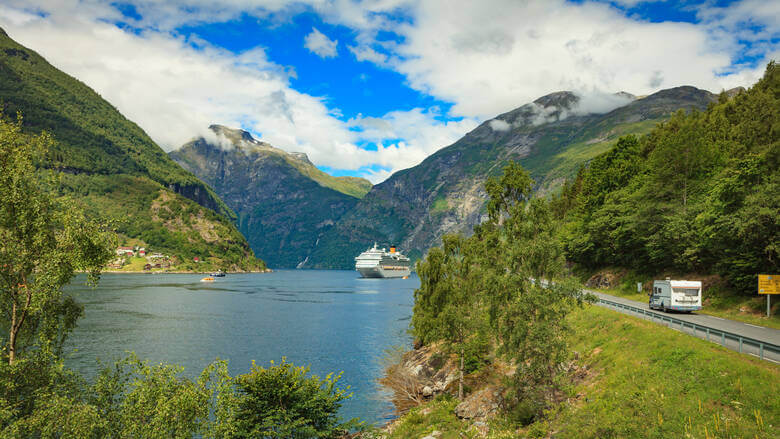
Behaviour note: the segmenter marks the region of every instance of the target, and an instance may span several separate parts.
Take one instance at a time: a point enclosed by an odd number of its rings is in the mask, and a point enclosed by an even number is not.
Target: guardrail
[[[669,322],[669,328],[673,325],[678,325],[682,331],[687,327],[692,329],[695,336],[697,330],[703,333],[708,341],[715,341],[727,348],[726,341],[730,339],[738,342],[738,352],[743,353],[743,345],[750,345],[755,346],[758,350],[758,355],[760,359],[764,360],[764,351],[770,351],[776,354],[780,354],[780,346],[767,342],[743,336],[737,334],[690,322],[685,321],[666,315],[658,313],[645,309],[601,298],[599,298],[599,302],[612,307],[623,309],[664,321]],[[715,340],[711,340],[711,336],[716,337]]]

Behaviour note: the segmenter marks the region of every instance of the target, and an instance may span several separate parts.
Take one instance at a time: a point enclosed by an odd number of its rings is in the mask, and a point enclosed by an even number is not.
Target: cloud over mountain
[[[244,127],[263,140],[288,151],[304,151],[316,165],[356,172],[377,181],[392,171],[412,166],[431,153],[453,142],[483,121],[554,91],[571,90],[581,97],[579,111],[603,112],[627,100],[612,93],[623,90],[639,95],[686,83],[713,91],[751,85],[761,74],[765,63],[780,56],[776,41],[780,38],[777,2],[743,0],[721,7],[705,2],[690,4],[696,22],[645,20],[632,11],[635,1],[612,4],[593,2],[489,0],[480,3],[462,0],[403,0],[361,1],[329,0],[281,1],[227,0],[218,4],[201,0],[164,1],[130,0],[118,4],[107,0],[7,0],[0,7],[0,25],[20,42],[40,52],[56,66],[86,82],[136,122],[167,150],[177,147],[213,123]],[[236,53],[181,29],[204,23],[229,26],[242,17],[253,17],[258,26],[291,25],[300,14],[317,16],[316,27],[308,23],[301,43],[310,51],[335,63],[340,43],[349,49],[338,61],[347,58],[397,74],[400,81],[445,110],[411,106],[368,116],[341,116],[337,95],[305,93],[294,86],[297,66],[275,61],[273,49],[263,44]],[[348,37],[333,37],[332,28],[346,29]]]

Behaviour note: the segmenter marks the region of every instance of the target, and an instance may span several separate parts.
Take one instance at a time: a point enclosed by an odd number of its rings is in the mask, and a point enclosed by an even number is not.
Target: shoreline
[[[163,271],[131,270],[101,270],[100,274],[205,274],[207,275],[212,273],[212,271],[194,271],[190,270],[172,271]],[[225,271],[224,274],[239,274],[262,273],[270,273],[275,270],[269,269],[265,269],[263,270],[237,271]],[[78,273],[84,273],[83,271]]]

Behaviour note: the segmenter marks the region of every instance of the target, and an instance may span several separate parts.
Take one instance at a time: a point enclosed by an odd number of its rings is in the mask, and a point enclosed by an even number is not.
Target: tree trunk
[[[17,337],[26,317],[26,313],[30,306],[32,293],[26,283],[26,277],[24,285],[19,285],[19,287],[24,287],[26,292],[25,305],[21,310],[17,318],[17,303],[15,299],[18,295],[14,297],[12,308],[12,319],[9,334],[9,365],[13,365],[16,355],[16,347]]]
[[[464,360],[464,350],[465,349],[461,348],[460,359],[459,376],[458,399],[461,400],[463,399],[463,382]]]
[[[18,331],[16,328],[16,322],[17,306],[14,300],[12,307],[11,322],[9,334],[9,365],[13,365],[15,358],[15,350],[16,338]]]

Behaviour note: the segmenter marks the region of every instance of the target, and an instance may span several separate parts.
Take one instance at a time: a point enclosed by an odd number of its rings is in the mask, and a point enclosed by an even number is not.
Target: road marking
[[[760,326],[747,323],[743,323],[746,325],[761,329],[765,329],[765,327]]]
[[[709,316],[712,318],[722,320],[726,320],[726,319],[718,317],[713,316]]]

